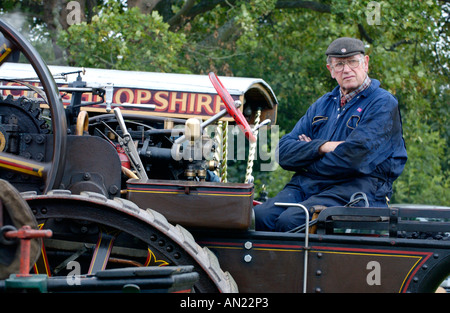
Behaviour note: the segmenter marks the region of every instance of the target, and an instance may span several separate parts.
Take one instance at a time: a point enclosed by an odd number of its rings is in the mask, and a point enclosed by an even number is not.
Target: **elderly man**
[[[295,207],[276,207],[274,202],[301,203],[308,209],[314,205],[333,206],[342,206],[347,204],[355,193],[365,193],[371,207],[386,207],[392,192],[392,183],[402,172],[407,159],[407,155],[402,133],[402,124],[397,100],[388,92],[380,87],[380,81],[368,77],[369,56],[365,55],[364,43],[356,38],[338,38],[330,44],[326,52],[328,70],[339,86],[317,100],[297,123],[292,131],[281,138],[278,147],[278,162],[283,169],[295,172],[291,180],[278,195],[255,208],[256,230],[279,231],[288,231],[305,223],[305,215],[302,209]]]

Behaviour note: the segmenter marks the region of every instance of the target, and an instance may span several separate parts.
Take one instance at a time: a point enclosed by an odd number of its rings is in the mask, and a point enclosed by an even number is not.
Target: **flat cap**
[[[353,38],[346,37],[342,37],[333,41],[328,47],[326,51],[326,56],[337,57],[347,57],[355,55],[360,53],[364,54],[365,52],[364,44],[361,40]]]

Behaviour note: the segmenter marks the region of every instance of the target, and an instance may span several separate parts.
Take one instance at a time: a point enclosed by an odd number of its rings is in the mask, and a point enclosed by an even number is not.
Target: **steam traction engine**
[[[0,20],[0,29],[3,36],[0,62],[11,61],[20,52],[31,64],[5,63],[0,67],[3,95],[0,99],[0,218],[0,289],[4,291],[34,289],[44,292],[73,291],[101,291],[202,292],[413,292],[434,291],[450,273],[450,243],[448,239],[450,209],[445,207],[399,206],[388,208],[355,207],[303,208],[312,221],[290,233],[255,232],[252,225],[253,185],[250,170],[244,183],[226,182],[223,158],[213,157],[224,150],[224,140],[216,136],[227,123],[236,123],[248,141],[250,151],[255,148],[258,127],[276,119],[277,100],[269,86],[262,80],[239,78],[219,78],[214,74],[204,76],[113,71],[90,69],[86,71],[71,68],[47,67],[38,54],[16,30]],[[60,81],[58,77],[76,77],[68,84]],[[119,85],[128,81],[133,82],[126,86]]]

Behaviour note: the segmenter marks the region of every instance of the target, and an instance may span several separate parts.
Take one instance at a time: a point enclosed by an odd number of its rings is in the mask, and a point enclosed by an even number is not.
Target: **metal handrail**
[[[304,262],[303,289],[303,293],[306,293],[307,283],[307,266],[308,262],[309,240],[309,212],[307,208],[303,205],[299,203],[286,203],[276,202],[275,205],[278,206],[287,207],[291,207],[293,206],[298,207],[304,210],[306,216],[305,239],[305,244],[304,248],[305,252],[304,257]]]

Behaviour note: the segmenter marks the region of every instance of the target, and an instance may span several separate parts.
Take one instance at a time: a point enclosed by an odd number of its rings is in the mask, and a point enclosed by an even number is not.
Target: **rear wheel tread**
[[[22,197],[27,200],[46,198],[50,200],[56,198],[62,200],[76,200],[94,203],[116,210],[127,213],[130,217],[138,218],[163,233],[180,246],[184,251],[188,253],[207,274],[216,286],[220,292],[228,293],[233,292],[238,292],[236,284],[229,273],[221,270],[217,256],[206,247],[202,248],[196,243],[194,238],[190,232],[180,225],[174,226],[168,222],[166,218],[160,213],[150,209],[144,210],[140,208],[134,203],[126,199],[120,198],[109,199],[100,194],[89,192],[83,192],[79,195],[72,194],[67,190],[53,190],[44,195],[38,195],[35,193],[21,193]]]

